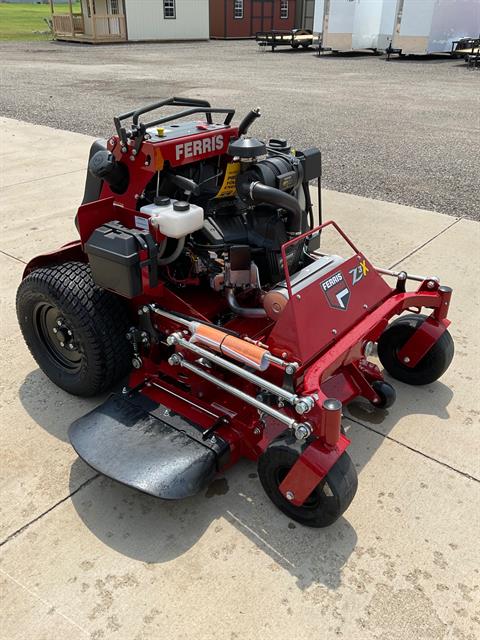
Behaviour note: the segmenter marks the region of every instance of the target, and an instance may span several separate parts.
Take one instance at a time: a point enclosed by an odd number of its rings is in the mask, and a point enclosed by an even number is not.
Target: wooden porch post
[[[49,0],[50,9],[51,17],[51,26],[53,37],[55,40],[56,33],[54,17],[54,0]]]
[[[74,35],[74,24],[73,15],[72,4],[72,0],[68,0],[69,9],[70,19],[71,28],[71,32],[72,38]]]
[[[93,3],[92,0],[87,0],[89,8],[90,8],[90,13],[92,21],[93,37],[94,41],[96,38],[96,23],[95,19]]]

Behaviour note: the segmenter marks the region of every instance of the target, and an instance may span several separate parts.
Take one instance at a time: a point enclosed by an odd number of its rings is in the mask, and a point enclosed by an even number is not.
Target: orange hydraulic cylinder
[[[213,327],[199,323],[192,323],[192,341],[201,343],[222,354],[254,368],[263,371],[267,369],[269,365],[269,361],[268,357],[270,354],[268,350],[226,333]]]

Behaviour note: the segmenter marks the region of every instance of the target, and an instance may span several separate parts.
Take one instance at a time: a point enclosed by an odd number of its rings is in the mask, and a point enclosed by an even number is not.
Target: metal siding
[[[323,0],[316,0],[315,6],[314,29],[315,33],[323,33],[324,24],[328,25],[322,38],[324,45],[342,49],[383,49],[387,47],[392,37],[396,12],[397,0],[331,0],[327,2]],[[328,14],[325,21],[325,11]]]
[[[163,0],[125,0],[128,35],[128,40],[182,40],[209,39],[209,0],[176,0],[176,19],[163,19]]]
[[[210,37],[215,38],[225,38],[226,9],[226,4],[227,0],[209,0],[210,26]]]
[[[321,34],[323,31],[323,27],[325,4],[325,0],[315,0],[314,18],[313,27],[313,32]]]
[[[315,0],[305,0],[304,3],[302,21],[300,28],[306,29],[313,30],[313,26],[315,7]]]
[[[385,49],[388,45],[392,35],[394,25],[396,6],[396,0],[356,0],[355,5],[356,5],[352,38],[352,49]]]
[[[449,52],[453,41],[465,36],[477,36],[480,31],[480,0],[403,0],[403,4],[399,28],[393,39],[393,46],[402,48],[405,53],[424,53]]]
[[[351,0],[330,0],[329,22],[328,33],[333,34],[337,33],[344,34],[349,34],[353,33],[356,3]]]

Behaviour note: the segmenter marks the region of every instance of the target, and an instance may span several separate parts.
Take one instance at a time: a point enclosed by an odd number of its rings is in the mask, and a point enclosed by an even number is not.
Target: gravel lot
[[[370,55],[325,56],[320,59],[310,51],[279,51],[275,54],[259,52],[254,42],[213,42],[206,43],[146,44],[108,46],[93,46],[62,43],[1,43],[0,51],[2,61],[0,105],[1,115],[93,135],[108,135],[112,130],[112,115],[157,99],[174,95],[208,98],[216,105],[235,107],[240,117],[253,106],[260,106],[264,115],[253,130],[258,137],[285,136],[298,148],[311,145],[319,145],[324,153],[324,184],[332,189],[476,219],[480,219],[480,192],[478,182],[478,164],[472,160],[480,142],[480,72],[468,70],[461,60],[424,58],[387,61]]]

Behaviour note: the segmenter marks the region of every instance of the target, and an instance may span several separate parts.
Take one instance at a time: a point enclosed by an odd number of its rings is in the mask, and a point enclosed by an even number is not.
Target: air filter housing
[[[242,137],[230,143],[228,149],[228,154],[234,157],[238,157],[242,160],[254,160],[260,157],[265,156],[267,152],[265,143],[262,142],[254,138],[246,138]]]

